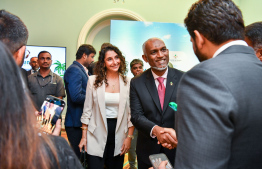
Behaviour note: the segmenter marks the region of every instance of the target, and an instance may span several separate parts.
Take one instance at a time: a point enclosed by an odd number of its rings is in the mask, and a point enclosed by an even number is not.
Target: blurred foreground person
[[[124,156],[128,151],[131,145],[131,141],[133,137],[133,132],[134,128],[130,120],[129,93],[129,86],[130,80],[125,75],[127,70],[126,68],[125,59],[120,50],[116,47],[111,45],[106,47],[101,50],[97,64],[95,68],[95,75],[89,77],[86,92],[86,97],[83,112],[81,119],[83,132],[82,134],[82,138],[79,145],[80,151],[84,145],[84,147],[88,154],[88,169],[103,169],[104,165],[109,169],[123,169]]]
[[[262,64],[257,58],[252,48],[248,47],[244,39],[244,23],[241,11],[231,0],[201,0],[192,5],[185,20],[186,27],[191,37],[194,51],[201,63],[197,65],[184,74],[178,87],[177,101],[178,107],[176,114],[176,129],[178,141],[175,164],[174,168],[181,169],[234,169],[238,168],[249,169],[262,169],[262,122],[262,75]]]
[[[63,169],[78,168],[83,168],[72,150],[64,139],[60,137],[52,136],[41,133],[36,126],[37,122],[36,123],[35,109],[29,96],[26,90],[22,90],[22,81],[20,69],[16,64],[10,52],[4,44],[0,41],[0,55],[1,59],[0,66],[0,91],[1,95],[0,100],[0,152],[0,169],[22,169],[26,168],[35,169],[55,169],[59,168]]]

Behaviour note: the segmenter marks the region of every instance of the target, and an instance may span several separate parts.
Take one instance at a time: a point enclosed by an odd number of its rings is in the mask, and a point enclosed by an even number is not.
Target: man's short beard
[[[157,67],[151,67],[151,68],[156,70],[161,71],[165,70],[168,66],[168,63],[166,66],[161,68]]]

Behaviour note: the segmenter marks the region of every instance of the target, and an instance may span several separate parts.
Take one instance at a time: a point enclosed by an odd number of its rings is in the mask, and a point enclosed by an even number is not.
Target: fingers
[[[175,148],[175,147],[170,144],[164,143],[165,144],[161,144],[162,146],[171,150]]]
[[[87,152],[87,145],[85,143],[84,148],[85,152]]]
[[[121,154],[119,155],[121,155],[125,154],[126,150],[125,149],[125,142],[122,146],[121,150]]]
[[[86,138],[82,138],[78,146],[80,150],[81,153],[83,147],[84,145],[84,150],[87,151],[87,143]]]
[[[172,137],[168,134],[166,134],[166,137],[168,141],[168,143],[172,144],[173,147],[176,147],[177,143],[177,140]]]
[[[169,134],[173,139],[177,140],[176,133],[176,131],[174,129],[170,128],[164,128],[163,132],[164,130],[164,132]]]
[[[59,136],[61,131],[62,126],[61,125],[61,119],[58,119],[56,123],[55,128],[52,134],[52,135]]]
[[[166,169],[166,164],[167,166],[168,161],[162,161],[159,166],[159,169]]]

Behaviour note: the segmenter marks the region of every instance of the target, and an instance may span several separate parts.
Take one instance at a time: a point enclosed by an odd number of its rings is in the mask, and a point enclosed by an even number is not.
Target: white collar
[[[248,46],[246,42],[242,40],[234,40],[236,41],[232,41],[228,43],[227,43],[221,47],[214,53],[213,58],[220,54],[220,53],[229,47],[235,45],[239,45]]]

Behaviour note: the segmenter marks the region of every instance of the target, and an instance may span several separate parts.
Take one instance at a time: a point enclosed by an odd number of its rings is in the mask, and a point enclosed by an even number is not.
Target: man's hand
[[[177,143],[176,135],[175,130],[167,128],[163,128],[158,126],[155,126],[153,129],[152,134],[157,137],[158,140],[158,144],[160,144],[164,147],[169,148],[167,149],[172,149],[176,147]]]
[[[173,149],[176,148],[178,142],[177,139],[175,130],[171,128],[162,128],[164,129],[159,132],[162,134],[168,134],[167,137],[170,137],[175,141],[170,143],[166,142],[162,143],[159,141],[158,140],[158,144],[160,144],[164,147],[169,149]]]

